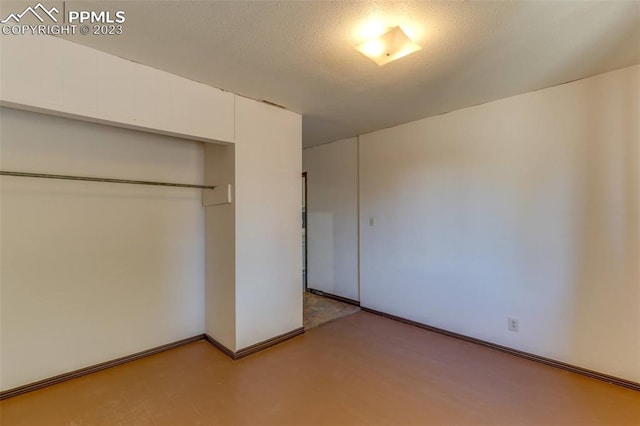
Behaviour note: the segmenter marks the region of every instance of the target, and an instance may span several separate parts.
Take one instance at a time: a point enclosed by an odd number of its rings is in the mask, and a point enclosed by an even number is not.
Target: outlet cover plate
[[[517,318],[509,317],[508,318],[508,328],[510,331],[517,332],[519,331],[519,321]]]

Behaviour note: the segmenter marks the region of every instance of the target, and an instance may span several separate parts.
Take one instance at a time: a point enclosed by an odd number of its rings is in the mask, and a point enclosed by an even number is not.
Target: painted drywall
[[[210,142],[223,141],[233,141],[234,123],[234,94],[108,54],[91,48],[56,37],[44,36],[12,36],[0,35],[0,101],[6,106],[156,133]]]
[[[4,390],[199,334],[204,332],[204,215],[200,190],[192,189],[9,177],[3,176],[0,180],[0,248],[1,341],[0,386]],[[6,108],[0,108],[0,167],[5,170],[191,183],[202,183],[204,179],[204,149],[201,143]]]
[[[204,160],[208,182],[216,185],[232,183],[237,177],[243,192],[238,194],[239,211],[235,206],[207,207],[206,246],[206,296],[208,304],[202,328],[233,350],[238,349],[296,328],[301,324],[302,306],[299,290],[289,290],[295,277],[300,278],[300,217],[301,119],[300,115],[245,98],[58,38],[21,36],[17,37],[0,37],[1,57],[0,104],[12,108],[49,114],[55,116],[207,142],[235,142],[236,135],[241,135],[239,156],[233,147],[210,147]],[[267,296],[271,302],[260,305],[266,310],[278,308],[278,315],[265,315],[259,306],[253,314],[256,302],[244,293],[260,275],[262,293],[273,291],[281,296]],[[240,231],[241,245],[236,244],[235,226],[244,227],[248,229],[266,228],[253,235]],[[243,271],[239,286],[235,270]],[[297,214],[294,219],[292,205],[295,198]],[[239,347],[236,343],[237,334],[243,336]],[[238,324],[236,316],[243,314],[243,322]],[[217,169],[221,166],[228,169],[223,174]],[[262,185],[269,185],[269,191],[262,191]],[[236,305],[243,308],[241,312],[236,311]],[[202,170],[203,164],[193,170]]]
[[[307,209],[307,252],[308,258],[307,287],[354,300],[359,300],[358,285],[358,175],[357,167],[358,138],[351,138],[303,150],[303,168],[307,173],[308,196]]]
[[[301,115],[237,96],[236,103],[235,163],[236,257],[236,350],[240,349],[301,327],[302,323],[301,186]]]
[[[205,202],[206,278],[205,296],[206,300],[206,333],[224,346],[231,350],[235,350],[236,332],[236,305],[235,290],[236,286],[235,273],[236,264],[235,249],[235,203],[209,205]],[[225,184],[235,185],[235,146],[231,144],[226,145],[206,144],[205,149],[205,181],[207,185],[216,185],[214,192],[225,190]]]
[[[361,301],[364,306],[499,344],[640,382],[640,276],[639,272],[640,204],[639,160],[640,155],[640,65],[360,136],[360,179]],[[507,317],[519,318],[519,333],[507,330]]]

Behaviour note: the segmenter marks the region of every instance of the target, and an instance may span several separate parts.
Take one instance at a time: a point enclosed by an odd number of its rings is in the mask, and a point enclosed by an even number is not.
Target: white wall
[[[0,228],[1,353],[0,386],[4,390],[199,334],[204,332],[204,212],[201,202],[201,191],[196,189],[157,187],[10,177],[1,177],[0,182]],[[0,108],[1,170],[23,171],[191,183],[202,183],[204,176],[204,149],[201,143],[5,108]]]
[[[301,183],[301,115],[244,98],[236,97],[236,142],[235,146],[236,176],[235,201],[236,217],[236,350],[294,330],[302,326]]]
[[[193,315],[202,316],[197,332],[206,331],[233,351],[301,327],[302,321],[300,226],[301,115],[245,98],[54,37],[0,37],[1,56],[0,105],[74,119],[65,125],[72,134],[90,122],[213,143],[228,142],[238,147],[209,147],[205,158],[200,147],[199,164],[187,166],[202,180],[205,167],[207,182],[223,187],[236,180],[235,204],[206,207],[206,226],[200,222],[199,238],[202,245],[206,234],[207,244],[196,251],[202,260],[200,267],[193,267],[193,274],[206,275],[197,296],[199,301],[207,300],[206,313],[189,309],[186,317],[172,325],[165,336]],[[151,136],[141,133],[129,133],[138,135],[125,146],[114,141],[113,161],[101,159],[93,147],[75,152],[75,147],[64,148],[52,161],[34,151],[26,158],[48,166],[63,166],[64,172],[86,171],[88,175],[102,170],[94,164],[107,164],[105,172],[135,171],[145,178],[153,178],[158,157],[164,162],[171,160],[143,143]],[[48,369],[36,364],[37,359],[25,359],[23,370],[31,373],[6,385],[49,377]],[[110,231],[111,222],[106,222],[102,230],[114,245],[130,234]],[[86,360],[111,359],[113,351],[97,347]],[[66,372],[73,363],[56,359],[47,364],[58,372]],[[5,305],[22,304],[24,293],[11,293],[2,300]],[[50,233],[63,232],[51,220],[40,230]],[[118,314],[116,307],[102,311],[103,322]],[[190,296],[174,297],[183,309],[190,304]],[[174,264],[155,257],[148,264],[161,260],[166,267],[158,269],[163,273]],[[159,217],[166,215],[180,219],[170,208],[166,211],[159,208]],[[129,346],[147,348],[147,339],[142,338]],[[89,245],[85,256],[105,254]],[[80,315],[66,317],[61,313],[61,321],[80,321]],[[82,132],[82,139],[94,140],[93,132],[88,130]],[[157,175],[160,179],[171,171],[160,169]],[[99,326],[94,340],[105,335]],[[150,233],[151,241],[158,243],[158,234]],[[14,342],[9,340],[7,351],[14,351]],[[13,278],[22,280],[22,272],[16,272]],[[83,270],[75,279],[86,280]],[[5,243],[3,234],[3,245],[11,247],[15,240]],[[170,274],[162,279],[175,279],[176,275]],[[99,136],[106,146],[108,137]],[[89,322],[85,330],[94,330]],[[176,248],[190,254],[178,244]],[[21,215],[17,207],[13,215]],[[171,310],[166,318],[173,319]]]
[[[445,329],[640,382],[640,181],[640,65],[582,80],[362,135],[360,141],[361,305]],[[520,319],[520,332],[507,331],[507,316]],[[374,217],[374,227],[369,226],[368,217]]]
[[[206,333],[230,350],[234,350],[236,339],[236,301],[235,292],[236,286],[235,271],[236,267],[235,244],[235,203],[211,205],[206,204],[205,211],[206,271],[205,275],[206,281],[205,295],[206,299]],[[235,147],[232,143],[227,145],[205,144],[205,181],[207,185],[217,185],[216,191],[209,193],[213,196],[227,184],[235,185]]]
[[[308,256],[307,287],[354,300],[359,300],[358,275],[358,138],[352,138],[303,150],[303,170],[307,172],[307,252]]]
[[[0,99],[1,105],[73,118],[208,142],[233,141],[234,133],[234,94],[136,63],[56,37],[44,36],[9,36],[1,35],[0,40]]]

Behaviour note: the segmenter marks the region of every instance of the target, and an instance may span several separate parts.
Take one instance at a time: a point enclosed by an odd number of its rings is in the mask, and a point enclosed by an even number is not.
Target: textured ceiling
[[[274,102],[303,115],[303,145],[312,146],[441,113],[582,78],[640,62],[640,2],[449,2],[376,2],[276,1],[254,2],[156,1],[102,2],[92,4],[103,9],[126,10],[125,34],[121,36],[73,36],[72,40],[112,54],[252,98]],[[363,40],[362,29],[372,19],[389,26],[399,25],[422,46],[423,50],[380,68],[353,48]],[[83,2],[67,1],[67,9],[80,8]]]

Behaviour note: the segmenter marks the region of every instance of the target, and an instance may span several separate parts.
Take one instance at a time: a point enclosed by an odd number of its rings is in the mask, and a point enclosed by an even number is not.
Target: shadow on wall
[[[309,147],[314,145],[332,142],[353,135],[353,129],[343,124],[319,115],[305,114],[303,117],[303,147]],[[318,140],[317,135],[320,134],[324,135],[322,140]]]
[[[334,265],[335,255],[335,250],[333,212],[314,212],[309,214],[308,223],[309,236],[308,243],[309,253],[313,254],[313,262],[308,277],[312,278],[308,283],[308,288],[321,289],[326,289],[335,294],[335,284],[336,278]]]
[[[577,254],[573,298],[573,315],[570,348],[573,357],[580,360],[590,353],[594,370],[606,370],[613,359],[617,365],[635,366],[635,370],[620,370],[613,373],[640,382],[640,223],[640,181],[639,177],[640,141],[640,95],[640,83],[637,78],[626,81],[614,80],[591,86],[583,99],[585,133],[576,162],[580,166],[579,184],[576,193],[579,204],[574,224],[575,234],[574,246]]]

